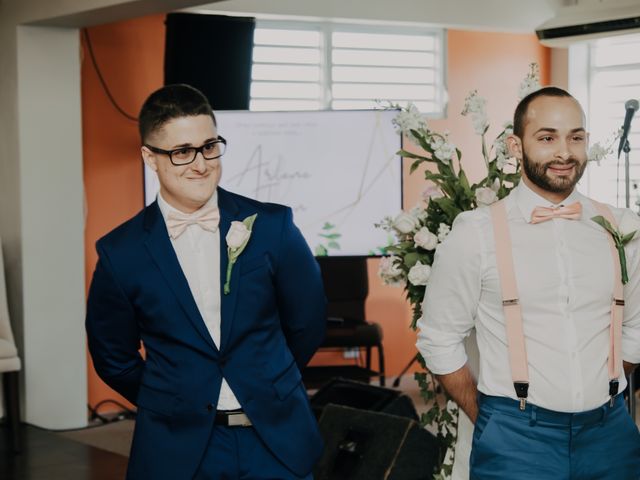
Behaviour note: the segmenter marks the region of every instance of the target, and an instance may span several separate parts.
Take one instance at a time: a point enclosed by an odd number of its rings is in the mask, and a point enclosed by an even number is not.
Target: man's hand
[[[626,376],[628,376],[634,371],[637,366],[637,364],[633,364],[625,361],[623,361],[623,368]]]
[[[476,420],[478,412],[477,397],[477,388],[476,383],[471,374],[469,369],[466,365],[458,370],[449,374],[441,375],[435,375],[442,386],[458,405],[467,415],[474,424]]]

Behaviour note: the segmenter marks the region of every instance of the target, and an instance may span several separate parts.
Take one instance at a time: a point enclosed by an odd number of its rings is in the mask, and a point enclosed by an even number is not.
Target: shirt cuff
[[[467,362],[467,355],[463,344],[451,346],[445,348],[428,345],[424,342],[419,340],[417,346],[424,359],[428,370],[434,374],[441,375],[452,373],[463,367]]]

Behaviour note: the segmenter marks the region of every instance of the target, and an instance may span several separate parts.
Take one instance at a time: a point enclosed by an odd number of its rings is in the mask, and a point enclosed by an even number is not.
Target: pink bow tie
[[[186,229],[190,225],[197,224],[202,228],[211,232],[216,232],[218,228],[220,217],[218,208],[215,206],[208,206],[191,214],[185,214],[181,212],[173,210],[169,212],[166,222],[167,227],[170,237],[174,239],[178,238]]]
[[[582,206],[580,202],[576,202],[566,206],[562,206],[554,208],[543,207],[539,206],[535,208],[532,213],[530,223],[535,224],[540,223],[555,218],[562,218],[576,220],[581,218]]]

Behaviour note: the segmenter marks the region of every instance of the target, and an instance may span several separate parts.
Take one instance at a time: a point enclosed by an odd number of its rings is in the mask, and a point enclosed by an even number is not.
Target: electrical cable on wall
[[[96,73],[105,93],[112,104],[116,110],[126,118],[133,121],[137,122],[139,120],[137,118],[131,115],[126,112],[118,105],[110,91],[103,77],[96,60],[93,50],[91,41],[87,27],[83,31],[88,51],[93,65]]]
[[[110,399],[106,399],[99,402],[93,407],[88,404],[87,406],[91,414],[90,417],[90,421],[97,419],[104,423],[109,423],[120,420],[127,419],[134,419],[136,415],[136,412],[128,408],[124,405],[116,400]],[[98,410],[101,406],[108,403],[114,404],[122,410],[115,412],[115,417],[110,418],[99,413]]]

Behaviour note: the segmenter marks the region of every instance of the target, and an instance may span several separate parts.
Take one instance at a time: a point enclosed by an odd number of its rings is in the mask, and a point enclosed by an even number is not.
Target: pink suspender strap
[[[614,288],[611,311],[610,336],[610,343],[608,360],[609,388],[609,393],[611,397],[611,403],[613,403],[613,397],[618,393],[621,358],[622,326],[624,310],[624,296],[620,264],[617,250],[614,242],[612,236],[607,233],[613,259],[614,271]],[[591,200],[597,211],[615,228],[617,228],[617,224],[613,215],[610,209],[607,205]]]
[[[528,393],[529,381],[527,355],[523,330],[522,315],[513,263],[512,247],[507,219],[506,203],[502,200],[491,205],[496,253],[496,259],[502,294],[502,301],[506,326],[507,342],[512,378],[517,395],[520,400],[520,409],[524,410]]]
[[[502,200],[491,205],[491,211],[495,241],[497,269],[501,287],[509,356],[512,378],[517,395],[520,401],[520,410],[525,409],[529,383],[527,358],[521,311],[513,262],[512,247],[508,225],[505,200]],[[614,396],[618,393],[621,356],[622,325],[624,302],[623,287],[617,250],[612,238],[608,235],[614,267],[614,292],[611,309],[610,341],[608,361],[609,385],[609,394],[613,405]],[[617,228],[616,222],[608,206],[599,203],[592,200],[593,205],[601,215]]]

